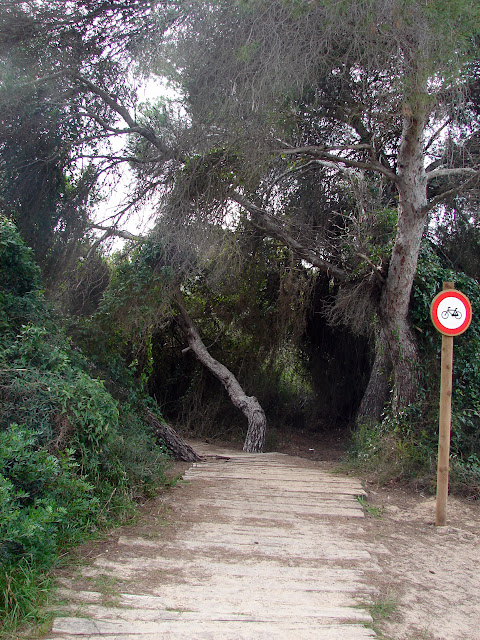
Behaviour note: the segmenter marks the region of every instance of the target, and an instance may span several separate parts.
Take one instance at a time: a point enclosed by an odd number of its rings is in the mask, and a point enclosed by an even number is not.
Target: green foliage
[[[373,219],[368,221],[367,228],[363,230],[361,235],[362,249],[370,261],[366,266],[364,261],[361,262],[354,272],[356,276],[366,268],[371,270],[371,264],[378,265],[386,264],[390,259],[393,247],[397,224],[398,213],[396,209],[386,208],[381,210],[377,210]],[[351,247],[350,251],[354,253],[355,249]]]
[[[39,292],[39,273],[31,253],[24,245],[11,223],[3,222],[0,226],[0,265],[5,276],[0,289],[4,329],[0,349],[0,616],[6,628],[13,627],[17,621],[34,614],[34,601],[42,596],[45,583],[44,572],[56,562],[59,549],[86,538],[109,523],[121,521],[132,512],[134,498],[153,495],[159,487],[169,484],[165,474],[169,461],[164,447],[156,443],[154,436],[141,417],[148,403],[140,390],[133,386],[124,390],[121,403],[107,388],[107,383],[94,375],[94,367],[67,337]]]
[[[40,278],[40,270],[34,259],[33,251],[24,245],[14,225],[4,217],[0,215],[0,333],[16,331],[21,324],[35,318],[43,311],[43,297],[39,290]]]
[[[355,497],[359,503],[362,507],[365,513],[374,518],[379,519],[383,517],[384,513],[384,506],[378,507],[379,506],[370,505],[368,501],[364,495],[359,495]]]
[[[3,217],[0,217],[0,268],[2,272],[2,278],[0,284],[1,289],[12,293],[19,297],[39,288],[39,283],[40,271],[34,259],[33,251],[24,245],[19,236],[16,230],[15,225]]]
[[[67,540],[71,541],[80,536],[81,532],[87,531],[96,519],[99,502],[93,491],[94,486],[77,473],[78,463],[73,459],[74,450],[67,449],[57,456],[48,453],[46,449],[38,446],[38,440],[35,433],[13,423],[8,430],[0,433],[0,558],[4,566],[15,564],[19,558],[25,558],[37,567],[48,567],[54,559],[57,546]]]
[[[51,577],[43,571],[32,566],[25,558],[20,561],[9,569],[0,568],[0,639],[11,640],[19,636],[14,632],[21,623],[32,623],[36,625],[45,622],[49,615],[39,608],[47,604],[51,590],[53,581]]]
[[[175,271],[168,261],[165,248],[152,237],[150,240],[135,248],[129,247],[123,252],[115,255],[112,262],[110,283],[106,289],[96,314],[89,320],[79,322],[78,329],[81,341],[90,355],[102,368],[106,368],[117,381],[127,385],[135,382],[125,366],[127,362],[131,373],[135,374],[139,380],[142,388],[145,389],[153,366],[152,348],[152,334],[165,319],[171,316],[172,286],[174,282]]]
[[[174,270],[163,247],[155,238],[151,239],[133,250],[129,249],[122,255],[118,255],[112,271],[111,282],[103,298],[98,316],[99,324],[104,318],[108,324],[114,319],[117,330],[130,331],[148,331],[162,316],[169,307],[169,297],[168,292],[174,278]]]
[[[212,260],[203,275],[187,280],[182,287],[188,311],[211,355],[233,372],[247,393],[255,395],[268,415],[269,424],[279,427],[301,422],[312,395],[298,343],[305,324],[305,311],[310,300],[311,274],[294,260],[289,251],[249,230],[243,230],[234,235],[236,246],[246,252],[244,259],[232,264],[232,256],[226,252]],[[182,428],[199,437],[241,438],[247,425],[243,415],[232,404],[220,383],[189,354],[179,357],[181,347],[185,346],[185,339],[176,332],[172,323],[165,323],[164,329],[158,328],[153,335],[152,347],[153,365],[148,387],[168,413],[169,420],[178,421]],[[224,264],[228,261],[233,266],[225,271]]]
[[[400,412],[389,411],[380,424],[360,424],[353,433],[349,454],[352,461],[367,471],[380,482],[385,482],[392,479],[410,481],[430,487],[435,464],[436,448],[433,434],[419,427],[421,420],[421,406],[413,406]]]
[[[69,449],[55,455],[48,453],[45,447],[39,447],[37,434],[23,427],[13,424],[9,429],[0,433],[0,617],[5,631],[14,630],[17,624],[27,620],[38,621],[39,615],[38,608],[48,595],[51,581],[45,573],[56,560],[59,548],[82,540],[91,535],[93,527],[101,523],[101,503],[94,490],[94,486],[79,474],[73,450]]]
[[[430,318],[430,307],[432,299],[441,290],[443,281],[453,281],[456,288],[468,296],[472,305],[473,322],[466,332],[455,339],[452,410],[452,453],[463,459],[480,454],[480,388],[478,384],[480,377],[480,282],[463,274],[444,267],[432,248],[424,244],[421,252],[413,294],[412,307],[412,322],[419,331],[419,344],[422,352],[423,370],[426,388],[438,404],[440,359],[441,353],[441,336],[434,328]]]
[[[104,494],[116,488],[118,495],[138,494],[144,476],[149,478],[148,484],[153,484],[155,475],[162,480],[165,463],[165,452],[155,444],[153,436],[148,437],[141,419],[133,417],[136,409],[141,414],[141,393],[136,399],[137,408],[130,402],[118,402],[106,388],[105,383],[87,373],[88,363],[80,353],[73,351],[66,337],[59,331],[52,335],[40,327],[28,325],[4,351],[0,359],[5,365],[0,374],[3,386],[3,410],[0,416],[0,426],[5,428],[14,420],[35,431],[39,444],[46,444],[60,450],[66,446],[74,448],[82,472],[96,485],[99,492]],[[151,468],[140,473],[126,464],[129,448],[133,448],[147,460],[155,461],[157,468],[156,475]],[[142,437],[131,428],[132,423],[143,437],[143,446],[138,448]]]
[[[480,496],[480,457],[473,454],[466,459],[460,459],[454,455],[452,456],[450,466],[449,485],[452,490],[462,494],[478,497]]]

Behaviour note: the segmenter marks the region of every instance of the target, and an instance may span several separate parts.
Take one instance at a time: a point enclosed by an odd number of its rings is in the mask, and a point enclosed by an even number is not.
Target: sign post
[[[446,524],[450,446],[453,360],[453,338],[467,330],[471,322],[472,316],[471,303],[463,293],[455,290],[453,282],[443,282],[443,291],[434,298],[431,305],[431,315],[433,323],[442,336],[441,380],[440,395],[439,437],[438,450],[437,481],[436,516],[436,526],[442,526]]]

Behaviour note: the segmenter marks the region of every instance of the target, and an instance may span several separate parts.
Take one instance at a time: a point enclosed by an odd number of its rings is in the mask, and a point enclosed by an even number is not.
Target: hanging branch
[[[233,192],[230,197],[253,216],[252,223],[260,229],[267,232],[285,244],[295,252],[298,256],[324,272],[342,282],[347,280],[348,276],[346,272],[319,257],[315,252],[304,245],[288,233],[283,225],[277,223],[274,217],[260,207],[256,205],[240,194]]]

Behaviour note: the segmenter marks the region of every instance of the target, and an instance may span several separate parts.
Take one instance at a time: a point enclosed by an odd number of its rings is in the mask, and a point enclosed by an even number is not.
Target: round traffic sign
[[[431,315],[433,323],[439,332],[445,335],[456,336],[461,334],[468,329],[472,319],[472,313],[471,304],[468,298],[462,293],[453,289],[449,289],[443,291],[436,296],[432,302],[431,307]]]

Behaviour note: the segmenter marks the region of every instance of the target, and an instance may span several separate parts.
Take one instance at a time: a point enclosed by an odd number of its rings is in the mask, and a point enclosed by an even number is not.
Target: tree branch
[[[327,160],[337,164],[342,164],[348,167],[357,168],[382,174],[394,183],[398,183],[397,175],[378,161],[365,162],[354,160],[333,154],[329,153],[328,147],[314,146],[304,146],[306,147],[288,148],[274,150],[274,152],[283,155],[297,155],[312,156],[323,160]]]
[[[427,168],[427,180],[429,181],[441,177],[445,177],[458,176],[466,174],[470,174],[473,178],[476,176],[480,176],[480,169],[473,167],[447,168],[443,167],[439,167],[434,169],[429,172]]]
[[[267,192],[265,197],[267,202],[272,192],[276,185],[280,182],[285,178],[304,170],[316,164],[318,160],[311,160],[297,167],[289,169],[285,171],[276,178],[269,188]]]
[[[146,139],[158,149],[161,153],[170,157],[175,157],[175,153],[161,141],[161,139],[149,128],[139,125],[126,108],[122,105],[106,91],[83,76],[75,72],[71,72],[70,75],[79,82],[86,86],[91,92],[98,96],[115,112],[125,121],[129,128],[127,131],[121,131],[124,133],[137,133]],[[103,126],[104,126],[96,116],[92,116]],[[110,128],[109,124],[106,128]]]
[[[141,243],[145,242],[146,238],[142,236],[137,236],[127,231],[121,230],[114,227],[106,227],[97,224],[93,224],[88,228],[104,231],[103,235],[99,238],[97,238],[90,248],[85,258],[87,260],[102,243],[111,237],[116,237],[128,240],[132,240]]]
[[[132,240],[141,243],[146,242],[146,237],[133,234],[125,230],[121,230],[114,227],[104,227],[100,225],[96,224],[92,224],[90,228],[100,230],[106,232],[108,235],[105,237],[117,237],[128,240]]]
[[[282,225],[278,224],[274,217],[264,210],[251,202],[246,198],[236,192],[232,192],[230,197],[253,216],[252,224],[261,230],[267,232],[273,237],[279,240],[294,251],[300,257],[312,265],[320,269],[328,275],[332,276],[341,281],[345,281],[349,278],[346,272],[322,259],[312,250],[306,247],[287,232]]]
[[[381,269],[373,263],[367,255],[360,252],[356,252],[356,255],[367,262],[370,266],[372,269],[373,274],[384,286],[385,282],[385,278],[381,275]]]
[[[99,124],[104,129],[116,135],[120,135],[131,134],[135,132],[130,128],[118,128],[111,125],[104,119],[90,109],[85,108],[85,112],[78,112],[79,117],[86,117],[90,118]]]
[[[452,122],[452,118],[450,117],[433,133],[428,141],[425,145],[424,150],[427,151],[438,138],[443,130]]]
[[[447,190],[438,195],[428,202],[426,206],[422,209],[422,213],[425,214],[432,210],[436,206],[446,199],[448,197],[456,195],[464,190],[470,186],[470,184],[480,177],[480,172],[477,171],[473,176],[461,184],[453,188]]]

